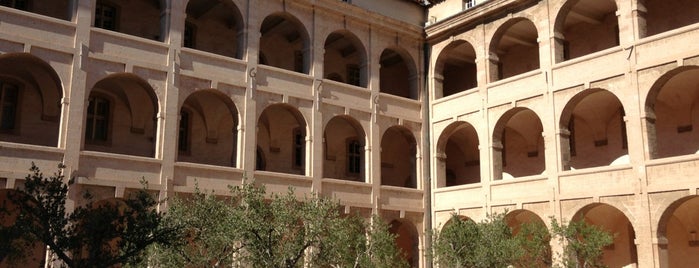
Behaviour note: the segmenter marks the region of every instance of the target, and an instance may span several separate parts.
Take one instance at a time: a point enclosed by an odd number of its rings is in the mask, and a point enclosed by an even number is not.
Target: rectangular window
[[[87,119],[86,126],[86,141],[99,141],[103,142],[107,141],[108,137],[108,126],[109,108],[110,104],[106,99],[97,97],[93,97],[89,99]]]
[[[299,168],[304,168],[305,158],[304,150],[305,144],[305,136],[303,132],[300,128],[296,128],[293,132],[293,163],[294,167]]]
[[[304,72],[304,57],[303,52],[299,50],[295,50],[294,53],[294,71],[302,73]]]
[[[21,10],[28,11],[28,0],[0,0],[0,5],[4,6]]]
[[[195,27],[192,23],[188,22],[185,22],[185,26],[183,38],[183,46],[189,48],[194,48],[195,44],[195,35],[196,31]]]
[[[0,82],[0,130],[5,131],[10,131],[15,129],[17,109],[18,105],[18,88],[16,85],[4,82]]]
[[[117,10],[115,6],[111,5],[101,2],[97,2],[96,6],[94,27],[116,31],[117,14]]]
[[[359,174],[361,169],[361,146],[358,140],[355,139],[348,142],[347,158],[348,164],[348,173],[353,174]]]
[[[178,138],[178,150],[181,152],[189,152],[189,137],[190,121],[190,117],[188,112],[182,111],[180,114],[180,118]]]
[[[625,115],[625,110],[624,112],[623,108],[620,108],[620,119],[621,135],[622,145],[622,149],[628,149],[628,145],[627,134],[626,124],[624,119]]]
[[[575,119],[572,115],[568,126],[569,133],[569,144],[570,156],[576,156],[577,152],[576,150],[575,131],[575,126],[574,121],[575,123]]]
[[[360,86],[360,70],[359,66],[355,65],[347,65],[347,78],[348,84],[356,86]]]
[[[463,10],[469,9],[475,6],[476,5],[476,1],[474,0],[464,0],[463,3]]]

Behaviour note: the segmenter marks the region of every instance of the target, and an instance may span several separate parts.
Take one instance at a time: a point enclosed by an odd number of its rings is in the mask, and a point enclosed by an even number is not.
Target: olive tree
[[[44,176],[38,168],[32,164],[31,172],[25,179],[24,186],[9,192],[8,199],[0,205],[0,222],[10,222],[10,224],[0,226],[0,245],[10,245],[8,254],[0,258],[7,258],[11,262],[20,262],[27,257],[33,245],[40,244],[46,245],[52,256],[51,262],[57,262],[66,267],[106,267],[140,262],[145,255],[145,249],[153,244],[167,244],[176,239],[177,226],[164,226],[162,219],[163,215],[157,211],[158,201],[143,188],[123,199],[115,200],[96,200],[86,191],[83,196],[87,202],[71,211],[66,211],[66,203],[73,180],[66,181],[62,171],[64,167],[60,164],[57,172],[50,176]]]

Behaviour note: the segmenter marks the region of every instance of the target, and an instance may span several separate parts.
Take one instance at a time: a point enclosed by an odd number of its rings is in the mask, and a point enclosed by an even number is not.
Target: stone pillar
[[[492,162],[490,170],[492,180],[501,180],[503,177],[503,158],[505,157],[503,154],[504,150],[503,144],[499,141],[493,140],[491,146],[492,158]]]
[[[566,60],[566,54],[567,46],[564,34],[556,30],[553,35],[550,39],[550,43],[552,47],[553,52],[552,59],[552,65],[558,63],[562,62]]]
[[[487,67],[488,75],[488,82],[494,82],[500,80],[500,74],[499,76],[500,70],[499,71],[500,64],[500,60],[498,55],[494,52],[489,52],[487,60],[488,60],[488,69]]]
[[[645,6],[644,0],[636,0],[631,2],[631,19],[635,25],[635,29],[634,34],[636,40],[643,38],[647,36],[647,18],[646,20],[647,13],[647,9]]]
[[[251,178],[256,166],[256,154],[257,111],[256,90],[257,87],[256,74],[258,66],[258,58],[260,38],[260,31],[256,28],[261,22],[259,16],[259,11],[254,0],[247,0],[247,18],[244,31],[246,32],[246,54],[244,57],[247,61],[246,91],[244,103],[240,110],[242,112],[240,125],[242,126],[240,148],[240,163],[239,168],[243,169],[247,177]]]

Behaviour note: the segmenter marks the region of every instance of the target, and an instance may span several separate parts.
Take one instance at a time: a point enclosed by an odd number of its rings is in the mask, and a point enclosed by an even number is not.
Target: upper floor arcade
[[[648,0],[582,0],[576,1],[557,0],[553,1],[487,1],[463,11],[444,17],[426,27],[428,41],[432,46],[430,67],[431,99],[436,100],[471,90],[488,88],[538,73],[564,68],[572,64],[609,54],[630,50],[634,47],[670,35],[692,30],[699,20],[694,15],[699,8],[695,1],[674,1],[668,5],[666,1]],[[430,9],[436,12],[454,4],[455,1],[443,1]],[[601,71],[607,66],[598,66]]]
[[[166,54],[170,50],[196,56],[177,56],[183,60],[200,56],[236,63],[288,71],[303,76],[337,82],[367,90],[416,100],[420,99],[420,59],[421,28],[415,21],[422,17],[419,5],[408,3],[361,3],[353,4],[328,0],[314,4],[313,9],[308,9],[301,3],[295,4],[263,2],[259,8],[240,0],[150,0],[146,1],[114,0],[85,1],[80,0],[33,0],[29,1],[5,1],[0,6],[0,11],[13,30],[32,26],[27,22],[37,18],[45,20],[45,28],[66,28],[51,35],[31,34],[24,37],[55,41],[58,46],[74,47],[73,40],[86,43],[91,53],[124,53],[124,49]],[[386,20],[384,15],[370,11],[362,6],[395,5],[401,10],[415,18],[404,20]],[[134,57],[135,59],[158,64],[169,65],[168,60],[163,61],[149,57]],[[89,27],[89,35],[81,37],[79,27]],[[62,33],[67,36],[51,36]],[[41,15],[25,17],[29,14]]]

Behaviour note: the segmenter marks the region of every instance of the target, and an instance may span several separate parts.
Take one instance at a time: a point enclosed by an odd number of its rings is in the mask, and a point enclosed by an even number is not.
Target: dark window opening
[[[358,140],[354,139],[348,142],[347,158],[348,164],[348,173],[353,174],[359,174],[361,169],[361,146]]]
[[[183,111],[180,114],[180,118],[178,138],[178,150],[181,152],[189,152],[190,147],[189,144],[189,140],[190,118],[190,113]]]
[[[574,117],[571,116],[571,118],[568,125],[569,134],[569,138],[568,143],[569,141],[570,156],[576,156],[576,151],[575,132],[575,125],[574,121],[575,121]]]
[[[110,104],[106,99],[97,97],[92,97],[89,101],[87,118],[86,127],[86,137],[85,137],[87,141],[101,141],[103,142],[108,140],[108,126],[109,108]]]
[[[625,115],[623,108],[621,108],[620,111],[620,123],[621,133],[622,145],[622,149],[628,149],[628,144],[627,133],[626,124],[624,119]]]
[[[299,72],[304,72],[304,67],[303,52],[298,50],[294,51],[294,71]]]
[[[10,131],[15,129],[17,112],[18,102],[18,95],[19,91],[16,85],[4,82],[0,82],[0,131]]]
[[[262,149],[258,146],[256,150],[256,170],[264,171],[266,167],[265,159]]]
[[[294,167],[299,168],[304,168],[305,158],[304,148],[305,146],[305,136],[303,132],[300,128],[296,128],[293,132],[293,163]]]
[[[0,5],[4,6],[21,10],[28,11],[28,5],[29,7],[28,0],[0,0]]]
[[[115,6],[111,5],[101,2],[97,2],[96,6],[94,27],[115,31],[117,27],[116,28],[117,14],[117,10]]]
[[[347,80],[348,84],[356,86],[360,86],[360,70],[359,66],[355,65],[348,65],[347,68]]]
[[[183,37],[183,46],[189,48],[195,48],[195,46],[196,26],[189,22],[185,22],[185,27]]]

